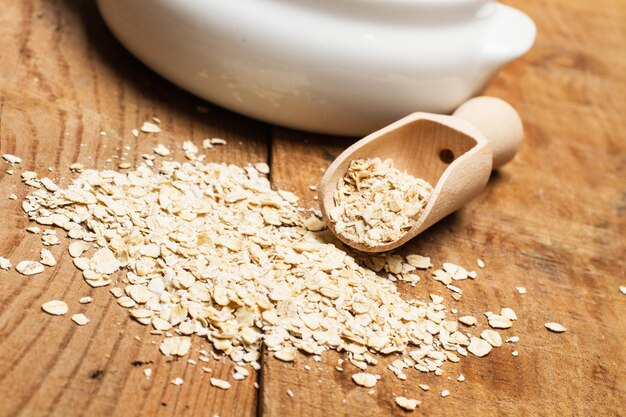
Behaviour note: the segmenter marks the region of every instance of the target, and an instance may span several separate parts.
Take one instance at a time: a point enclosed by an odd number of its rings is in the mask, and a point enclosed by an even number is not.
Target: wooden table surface
[[[197,367],[161,356],[148,328],[129,320],[127,311],[119,307],[107,289],[90,289],[70,262],[65,243],[52,249],[61,262],[32,278],[0,270],[0,416],[322,416],[406,415],[393,404],[393,394],[412,396],[424,401],[414,415],[471,416],[614,416],[626,414],[626,298],[617,288],[626,283],[626,3],[622,0],[510,0],[534,19],[538,27],[537,43],[528,55],[501,71],[486,93],[506,99],[520,111],[526,126],[526,140],[516,159],[493,176],[484,194],[409,245],[439,263],[448,260],[472,266],[478,256],[488,263],[477,281],[464,286],[464,299],[450,305],[476,315],[508,305],[520,318],[505,335],[520,335],[519,345],[501,347],[484,358],[471,357],[446,367],[444,376],[415,375],[403,384],[388,372],[372,396],[349,381],[351,373],[333,370],[339,354],[328,353],[320,364],[303,355],[289,365],[264,356],[261,371],[225,392],[210,386],[208,376]],[[66,165],[78,161],[94,167],[115,167],[116,161],[106,161],[130,145],[129,160],[136,163],[160,141],[177,150],[186,138],[224,137],[230,144],[210,152],[207,159],[240,164],[265,161],[271,164],[273,186],[296,191],[308,207],[316,205],[308,185],[318,182],[323,168],[352,140],[320,136],[273,127],[208,104],[165,81],[134,59],[107,31],[92,1],[0,0],[0,154],[15,153],[24,159],[23,168],[43,173],[52,166],[54,178],[71,178]],[[0,255],[15,261],[38,256],[39,238],[24,231],[28,223],[19,203],[6,199],[11,192],[23,197],[29,192],[3,161],[0,177]],[[41,302],[63,298],[76,311],[79,297],[91,295],[95,302],[82,308],[92,321],[83,328],[40,311]],[[160,117],[165,132],[136,140],[129,132],[154,116]],[[441,289],[428,278],[413,288],[400,288],[407,296],[424,297]],[[214,366],[213,375],[230,380],[232,365],[224,360]],[[549,321],[561,322],[569,330],[563,334],[549,333],[542,324]],[[180,388],[169,382],[178,375],[186,381]],[[420,392],[417,382],[429,383],[431,392]],[[152,367],[154,376],[145,379],[142,369]],[[466,383],[455,382],[459,371],[466,375]],[[515,286],[526,286],[528,294],[517,294]],[[443,399],[437,394],[446,387],[451,396]],[[208,106],[208,113],[196,112],[196,105]],[[194,338],[195,350],[206,342]]]

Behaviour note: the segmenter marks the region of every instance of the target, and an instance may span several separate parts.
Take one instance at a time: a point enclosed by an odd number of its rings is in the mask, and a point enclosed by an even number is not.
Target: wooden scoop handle
[[[519,149],[523,136],[523,126],[520,118],[516,110],[509,104],[503,100],[493,97],[482,96],[471,99],[461,105],[452,115],[469,122],[486,138],[492,149],[493,159],[493,165],[492,169],[496,169],[503,165],[512,159]]]

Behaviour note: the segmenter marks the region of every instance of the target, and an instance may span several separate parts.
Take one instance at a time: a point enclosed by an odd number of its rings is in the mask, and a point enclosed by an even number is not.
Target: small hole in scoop
[[[439,154],[439,157],[442,162],[446,164],[449,164],[454,161],[454,153],[449,149],[442,149]]]

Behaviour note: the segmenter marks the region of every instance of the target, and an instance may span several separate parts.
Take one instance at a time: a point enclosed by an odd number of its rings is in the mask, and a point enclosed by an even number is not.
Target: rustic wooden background
[[[614,416],[626,414],[626,298],[617,288],[626,283],[626,3],[622,0],[507,0],[528,13],[540,28],[535,46],[527,56],[504,69],[486,92],[510,101],[519,110],[526,124],[526,140],[517,158],[492,177],[487,190],[476,200],[423,235],[412,247],[441,261],[448,260],[471,266],[479,256],[488,263],[478,280],[462,287],[466,294],[457,306],[461,312],[477,314],[509,305],[521,317],[505,335],[520,335],[521,343],[494,350],[487,358],[463,360],[458,366],[448,366],[443,377],[417,376],[402,384],[389,374],[377,387],[375,396],[350,382],[350,373],[333,370],[338,354],[327,354],[321,364],[303,356],[290,365],[265,357],[261,371],[225,392],[209,386],[209,375],[182,360],[171,360],[160,355],[148,328],[131,321],[105,289],[90,289],[75,270],[63,245],[51,249],[60,259],[59,265],[31,278],[0,270],[0,416],[300,416],[405,415],[393,402],[392,392],[424,400],[416,415],[451,416],[481,415]],[[136,162],[159,141],[176,148],[185,138],[224,137],[230,145],[209,152],[209,160],[239,163],[270,161],[274,186],[296,191],[309,206],[315,204],[308,186],[320,180],[321,170],[351,141],[272,127],[207,104],[158,77],[124,50],[106,29],[92,1],[0,0],[0,152],[21,155],[24,168],[44,173],[51,166],[53,178],[68,177],[67,164],[77,161],[96,167],[116,167],[117,161],[106,161],[130,144],[129,161]],[[15,261],[38,257],[39,237],[23,232],[28,223],[17,202],[6,199],[13,192],[22,197],[29,191],[19,183],[19,175],[8,176],[4,164],[0,173],[0,254]],[[72,310],[83,310],[92,321],[80,328],[68,320],[42,314],[40,303],[55,298],[67,300]],[[153,116],[161,117],[164,133],[135,140],[129,131]],[[402,288],[406,293],[424,297],[431,291],[441,293],[439,285],[425,280],[415,288]],[[215,376],[230,379],[231,363],[211,363]],[[546,321],[558,321],[568,328],[567,333],[556,335],[542,328]],[[78,298],[93,295],[94,303],[80,307]],[[418,381],[430,384],[431,392],[423,393],[416,386]],[[186,380],[180,388],[169,383],[177,375]],[[145,379],[143,368],[152,367],[154,377]],[[458,371],[466,375],[467,383],[455,382]],[[210,108],[206,114],[195,111],[199,103]],[[516,294],[515,286],[526,286],[527,295]],[[441,399],[438,394],[445,387],[452,396]]]

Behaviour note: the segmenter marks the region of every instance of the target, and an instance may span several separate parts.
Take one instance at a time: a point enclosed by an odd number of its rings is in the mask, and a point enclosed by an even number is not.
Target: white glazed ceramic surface
[[[534,41],[535,27],[531,19],[516,9],[486,0],[97,0],[100,10],[108,26],[124,45],[142,61],[169,80],[206,99],[227,108],[271,123],[310,131],[346,135],[360,135],[374,131],[414,111],[449,113],[462,102],[481,91],[502,66],[525,53]]]

